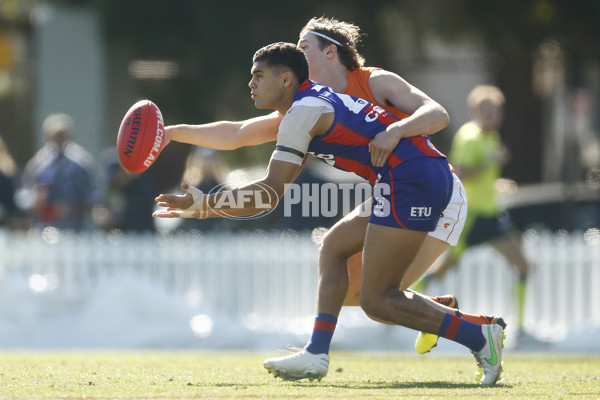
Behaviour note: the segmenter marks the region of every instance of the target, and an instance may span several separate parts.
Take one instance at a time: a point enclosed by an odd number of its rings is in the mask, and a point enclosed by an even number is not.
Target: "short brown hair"
[[[498,87],[490,85],[478,85],[472,89],[467,98],[467,104],[470,109],[477,109],[482,103],[487,101],[499,107],[503,106],[505,102],[505,97],[502,91]]]
[[[360,68],[364,65],[364,58],[357,52],[357,45],[361,40],[360,28],[354,24],[337,20],[333,18],[320,17],[318,18],[313,18],[301,29],[300,36],[308,32],[313,31],[323,34],[341,43],[341,46],[337,45],[339,60],[349,70]],[[317,35],[321,50],[334,43]]]

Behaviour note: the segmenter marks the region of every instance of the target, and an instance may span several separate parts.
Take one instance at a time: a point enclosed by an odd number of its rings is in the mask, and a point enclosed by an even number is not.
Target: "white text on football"
[[[148,156],[144,162],[144,166],[148,167],[151,165],[158,155],[160,151],[163,140],[164,134],[164,124],[163,120],[162,115],[158,109],[156,111],[157,120],[157,124],[156,133],[153,146]]]

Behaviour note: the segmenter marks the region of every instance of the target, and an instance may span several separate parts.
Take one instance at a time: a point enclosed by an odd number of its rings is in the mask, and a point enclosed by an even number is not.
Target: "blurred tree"
[[[177,0],[167,2],[156,0],[132,0],[125,2],[114,0],[95,2],[101,14],[109,46],[124,46],[130,59],[174,61],[180,68],[175,79],[140,83],[145,97],[152,98],[161,107],[167,123],[187,122],[196,123],[224,119],[241,119],[258,115],[265,112],[256,110],[249,97],[247,85],[252,56],[258,48],[275,41],[285,41],[296,42],[301,28],[312,16],[331,15],[341,19],[354,20],[353,16],[362,15],[370,17],[357,22],[367,30],[376,25],[377,3],[366,6],[360,3],[333,1],[325,5],[315,0],[306,1],[296,10],[287,10],[283,19],[281,2],[266,0],[259,4],[250,2],[227,3]],[[243,149],[225,154],[230,163],[243,165],[267,162],[273,145],[266,145],[250,151]],[[372,46],[373,53],[377,51],[377,46]]]
[[[485,2],[474,0],[444,1],[444,13],[435,13],[432,26],[439,35],[450,39],[466,35],[477,37],[503,60],[494,66],[495,84],[501,87],[507,96],[506,113],[508,117],[502,129],[513,156],[513,161],[506,167],[505,175],[521,182],[536,182],[541,180],[543,131],[542,100],[534,92],[532,81],[534,55],[540,46],[549,40],[557,41],[564,53],[567,64],[565,82],[567,87],[583,87],[586,64],[600,59],[600,1],[541,0],[507,0],[500,2]]]
[[[428,63],[421,51],[424,40],[434,35],[445,40],[467,37],[477,39],[490,49],[496,62],[492,66],[495,82],[507,95],[507,119],[503,130],[514,157],[505,174],[521,182],[539,181],[541,176],[542,113],[541,101],[532,90],[532,65],[534,52],[545,40],[554,39],[560,43],[570,66],[566,84],[580,85],[581,69],[585,61],[599,56],[600,1],[575,2],[564,0],[507,0],[500,2],[484,2],[476,0],[375,0],[368,2],[334,0],[326,2],[310,0],[294,5],[268,0],[260,2],[217,2],[182,0],[130,0],[125,2],[116,0],[68,0],[72,4],[93,4],[101,14],[109,46],[116,46],[125,50],[130,60],[171,60],[179,66],[178,73],[174,79],[137,83],[139,90],[160,104],[167,123],[185,122],[197,123],[221,119],[242,119],[260,114],[249,99],[247,85],[251,57],[257,48],[275,41],[296,41],[300,30],[310,17],[325,15],[357,23],[366,34],[361,51],[369,64],[392,69],[394,57],[401,52],[410,52],[416,63]],[[265,163],[273,146],[264,146],[258,149],[229,152],[225,155],[231,164]],[[397,15],[402,23],[402,35],[389,33],[390,14]]]

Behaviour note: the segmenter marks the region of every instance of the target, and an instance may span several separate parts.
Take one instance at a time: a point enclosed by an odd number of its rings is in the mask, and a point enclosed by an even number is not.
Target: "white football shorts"
[[[455,247],[465,224],[467,213],[467,200],[465,190],[460,180],[457,175],[453,173],[453,192],[449,202],[438,222],[435,231],[429,232],[428,235],[448,243]]]

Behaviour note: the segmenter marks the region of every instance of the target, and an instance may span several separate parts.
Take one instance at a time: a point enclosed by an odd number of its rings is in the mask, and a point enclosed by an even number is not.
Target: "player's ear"
[[[332,44],[327,47],[327,49],[325,55],[327,59],[332,59],[337,53],[337,46],[333,44]]]
[[[289,70],[287,70],[282,73],[282,83],[283,87],[289,87],[293,83],[295,76],[293,72]]]

